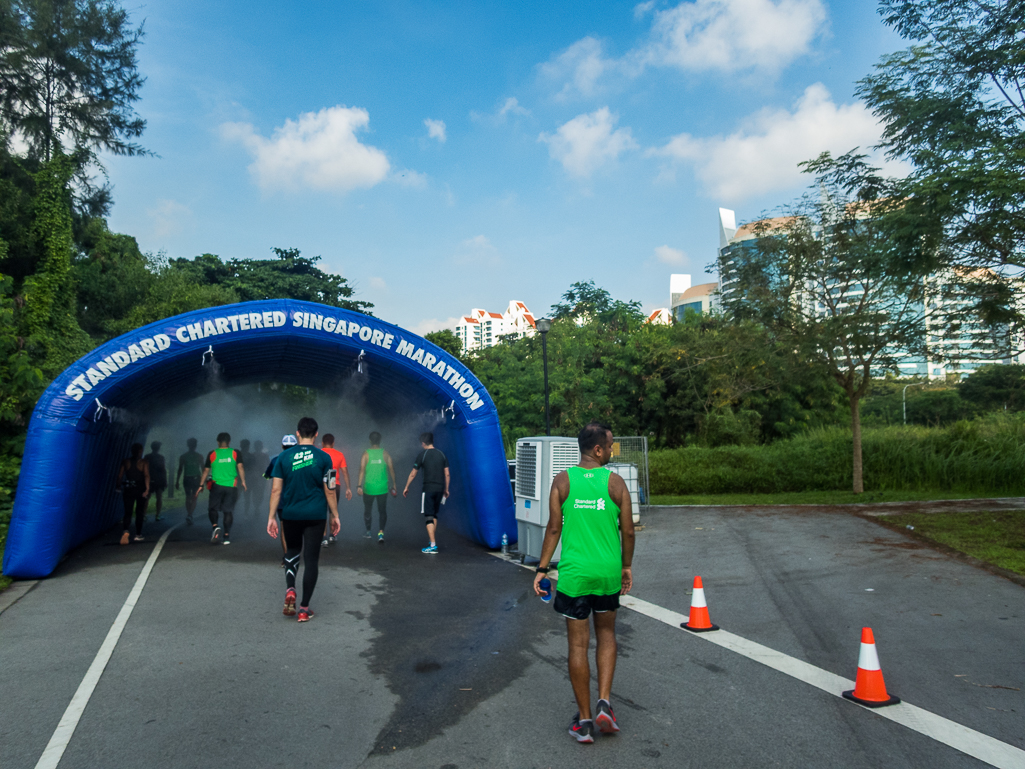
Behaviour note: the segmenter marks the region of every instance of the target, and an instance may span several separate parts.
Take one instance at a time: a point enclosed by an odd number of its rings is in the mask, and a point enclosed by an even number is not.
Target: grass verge
[[[653,495],[651,499],[653,505],[791,505],[808,504],[823,505],[846,504],[867,504],[889,502],[924,501],[987,498],[1006,496],[1006,494],[966,493],[953,492],[883,491],[866,492],[857,495],[849,491],[809,491],[757,494],[672,495]]]
[[[878,516],[878,520],[898,528],[913,526],[915,534],[992,565],[1025,576],[1025,509],[1012,511],[940,513],[927,514],[919,513]]]

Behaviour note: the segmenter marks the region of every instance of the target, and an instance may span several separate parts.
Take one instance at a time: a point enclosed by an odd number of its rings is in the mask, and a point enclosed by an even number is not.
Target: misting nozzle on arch
[[[214,353],[213,348],[211,344],[206,351],[203,352],[202,359],[202,366],[206,366],[210,362],[214,361]]]

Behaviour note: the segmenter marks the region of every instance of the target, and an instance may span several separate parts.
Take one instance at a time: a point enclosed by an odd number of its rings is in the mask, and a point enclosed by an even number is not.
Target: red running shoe
[[[594,720],[597,727],[604,734],[612,734],[618,732],[619,728],[610,704],[607,700],[599,699],[597,705],[597,714]]]
[[[297,622],[307,622],[315,616],[314,612],[308,607],[300,607],[298,612]]]
[[[590,744],[594,742],[594,727],[593,723],[590,719],[581,721],[579,717],[579,712],[574,717],[569,729],[569,734],[575,738],[578,743]]]
[[[286,591],[283,613],[286,616],[294,616],[296,613],[295,603],[296,605],[296,592],[294,588],[288,588]]]

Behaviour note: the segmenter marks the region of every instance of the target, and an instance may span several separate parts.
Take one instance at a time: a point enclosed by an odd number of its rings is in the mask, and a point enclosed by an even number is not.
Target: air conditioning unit
[[[516,445],[516,469],[515,490],[518,548],[522,556],[536,559],[540,558],[545,529],[549,519],[548,501],[552,482],[557,474],[579,463],[580,455],[576,438],[549,436],[522,438]],[[551,560],[558,562],[561,552],[561,543]]]

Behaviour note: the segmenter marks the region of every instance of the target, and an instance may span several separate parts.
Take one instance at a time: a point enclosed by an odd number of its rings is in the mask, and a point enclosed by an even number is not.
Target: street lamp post
[[[903,420],[904,427],[906,425],[906,391],[909,387],[922,385],[926,383],[921,382],[919,383],[914,383],[904,386],[902,393]]]
[[[549,389],[548,376],[547,351],[546,337],[551,328],[552,320],[545,318],[541,318],[536,321],[536,326],[542,337],[543,365],[544,387],[545,427],[545,432],[546,436],[551,436],[550,427]]]

